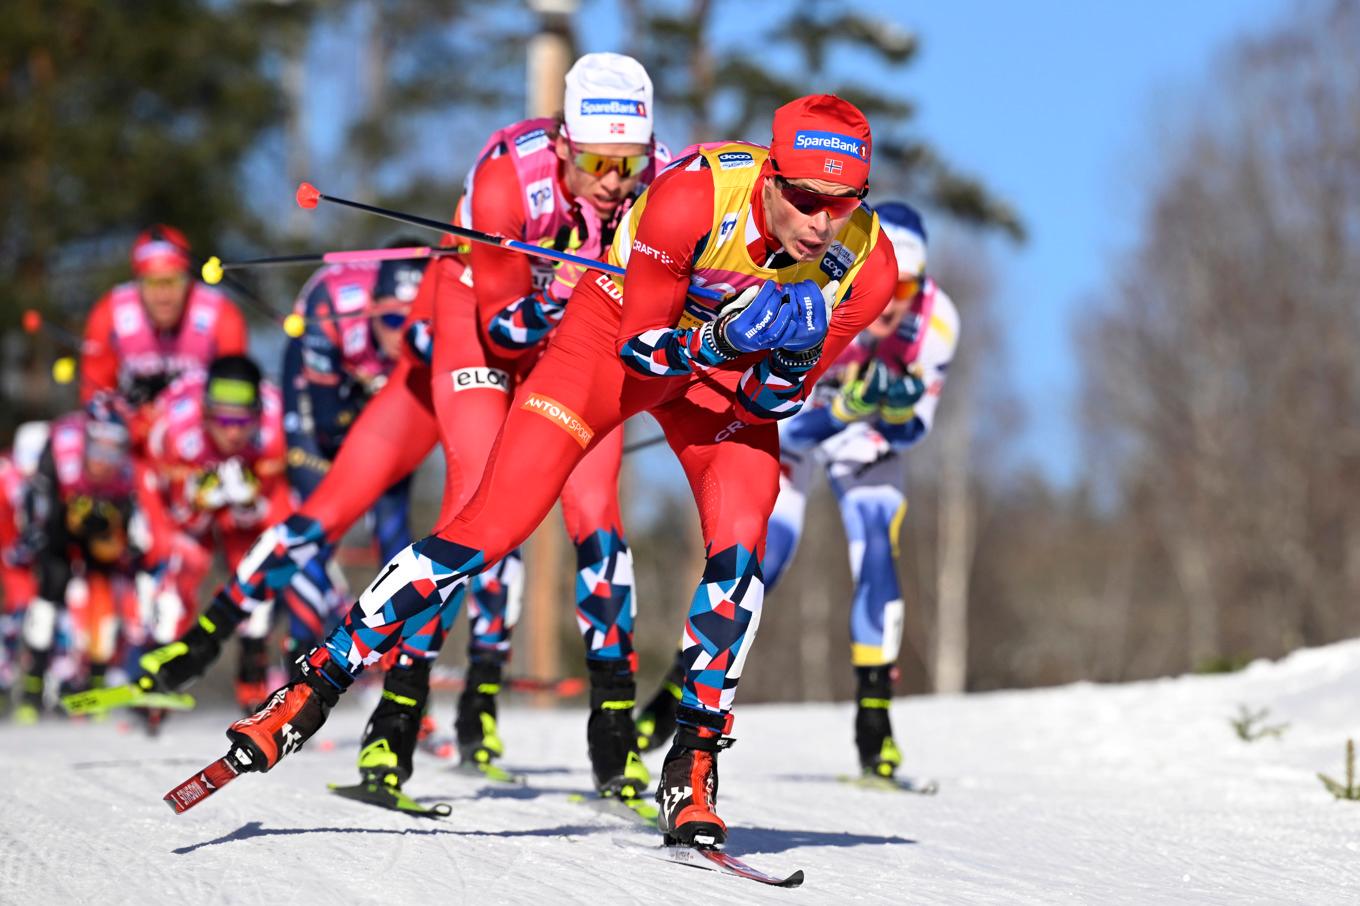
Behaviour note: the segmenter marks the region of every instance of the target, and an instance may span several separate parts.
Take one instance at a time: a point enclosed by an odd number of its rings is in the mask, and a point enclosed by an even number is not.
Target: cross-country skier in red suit
[[[563,121],[533,119],[500,129],[487,141],[465,185],[455,221],[473,228],[599,258],[632,197],[650,180],[666,152],[652,141],[651,81],[636,60],[617,54],[588,54],[568,73]],[[436,311],[432,392],[448,466],[443,522],[470,499],[518,383],[537,360],[581,272],[567,264],[555,269],[516,254],[474,244],[464,255],[431,263],[415,304]],[[577,611],[594,680],[589,738],[593,766],[602,790],[645,787],[646,773],[634,750],[635,737],[628,705],[633,699],[631,557],[622,535],[616,494],[622,432],[604,438],[560,490],[567,527],[578,548]],[[318,542],[342,532],[373,498],[363,492],[390,484],[391,466],[427,452],[434,423],[407,404],[394,416],[385,410],[386,387],[359,417],[327,476],[295,517],[267,532],[208,612],[213,626],[230,625],[315,554]],[[506,588],[518,561],[512,546],[470,593],[472,663],[456,726],[463,755],[481,764],[499,752],[494,705],[515,608]],[[416,727],[427,696],[429,664],[457,612],[450,608],[404,639],[384,697],[365,737],[361,767],[395,788],[409,775]],[[202,671],[217,652],[217,634],[199,626],[184,638],[184,655],[142,680],[162,688],[177,688]]]
[[[227,570],[234,569],[262,527],[286,517],[292,506],[285,474],[285,444],[281,396],[276,387],[262,380],[258,366],[246,356],[226,356],[213,360],[206,374],[183,375],[161,395],[147,439],[147,460],[139,476],[138,500],[150,526],[151,587],[146,588],[154,641],[164,646],[185,630],[197,608],[198,589],[213,563],[215,549],[222,549]],[[241,633],[242,652],[236,680],[237,702],[248,712],[268,691],[266,639],[270,628],[268,611],[262,610]]]
[[[563,120],[531,119],[496,131],[485,144],[467,178],[454,222],[481,232],[523,239],[599,259],[627,203],[654,174],[650,79],[638,61],[615,53],[582,56],[566,76]],[[434,294],[435,328],[433,392],[448,470],[445,500],[460,509],[472,495],[519,382],[534,368],[582,270],[475,243],[462,256],[435,261],[426,278]],[[587,648],[593,704],[587,735],[596,780],[601,790],[633,799],[649,780],[635,749],[635,732],[627,705],[610,706],[635,699],[632,635],[634,609],[631,554],[623,537],[617,491],[623,440],[619,429],[585,457],[561,490],[565,523],[578,552],[577,611]],[[517,613],[519,554],[513,550],[469,584],[470,664],[455,726],[463,760],[484,766],[504,751],[497,732],[495,700]],[[404,642],[395,667],[387,672],[388,692],[374,714],[359,762],[362,772],[396,787],[410,774],[409,740],[427,697],[429,668],[458,609],[450,608]]]
[[[137,236],[130,254],[134,280],[114,287],[96,303],[87,322],[81,354],[81,399],[87,403],[97,392],[112,391],[124,398],[135,410],[129,422],[135,450],[144,442],[153,401],[178,376],[188,371],[205,371],[214,357],[246,353],[248,331],[242,314],[224,293],[192,279],[189,242],[177,228],[156,224]]]
[[[797,99],[776,111],[770,149],[738,143],[711,145],[678,161],[647,190],[616,233],[608,260],[627,266],[623,285],[605,273],[586,273],[571,298],[564,322],[532,374],[519,388],[477,492],[455,518],[396,557],[367,588],[342,624],[303,663],[303,676],[277,691],[263,709],[229,728],[233,757],[245,770],[267,770],[312,735],[356,675],[457,600],[462,585],[525,539],[548,511],[576,463],[631,414],[648,410],[661,424],[691,483],[709,556],[685,625],[687,667],[676,743],[666,755],[658,796],[662,833],[684,843],[712,844],[724,841],[727,829],[716,813],[717,752],[727,744],[732,699],[758,625],[763,589],[760,560],[779,477],[777,420],[797,412],[808,390],[851,340],[887,307],[897,282],[896,260],[873,214],[858,205],[867,189],[871,144],[869,125],[858,108],[832,95]],[[731,290],[738,298],[720,310],[688,296],[691,281]]]
[[[0,595],[3,599],[3,607],[0,611],[0,710],[7,708],[18,668],[17,658],[20,632],[27,606],[37,593],[37,578],[34,571],[34,553],[23,539],[25,504],[28,482],[36,472],[48,437],[49,425],[41,422],[31,422],[19,426],[15,435],[13,449],[0,454]]]

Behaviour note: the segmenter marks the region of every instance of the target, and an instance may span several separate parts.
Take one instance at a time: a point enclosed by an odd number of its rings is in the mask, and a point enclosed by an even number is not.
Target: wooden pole
[[[561,675],[561,656],[558,633],[561,609],[568,605],[563,563],[564,547],[560,526],[560,506],[556,506],[531,538],[524,551],[525,579],[525,608],[519,648],[526,654],[526,672],[535,677],[556,678]],[[539,16],[539,30],[529,40],[527,50],[526,114],[531,117],[551,116],[562,110],[565,75],[573,60],[571,17],[577,6],[576,0],[534,0],[529,5]],[[533,705],[548,708],[556,702],[552,695],[542,693],[534,696]]]

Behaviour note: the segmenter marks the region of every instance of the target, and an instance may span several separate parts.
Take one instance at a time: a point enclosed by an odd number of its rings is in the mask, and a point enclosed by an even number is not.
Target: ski
[[[328,784],[328,789],[333,793],[344,798],[404,813],[416,817],[442,818],[451,814],[452,810],[451,804],[441,802],[427,807],[411,798],[398,788],[385,785],[379,782],[361,782],[353,785]]]
[[[96,714],[123,707],[161,708],[171,710],[188,710],[194,708],[196,703],[193,696],[183,693],[146,692],[134,684],[127,684],[99,689],[92,689],[63,696],[61,700],[62,705],[69,715]]]
[[[510,785],[523,786],[527,785],[527,777],[499,766],[492,762],[480,763],[461,761],[450,767],[451,772],[466,776]],[[444,761],[453,761],[458,755],[457,746],[451,737],[438,737],[431,735],[419,739],[417,745],[420,750]]]
[[[568,801],[586,806],[604,814],[622,818],[626,820],[637,822],[649,827],[655,827],[658,810],[651,800],[641,798],[625,799],[614,797],[590,796],[576,793],[568,795]]]
[[[638,850],[654,858],[673,863],[743,878],[776,887],[793,888],[801,886],[804,880],[803,870],[797,870],[783,878],[768,874],[719,849],[675,844],[652,845],[615,837],[615,844],[625,849]]]
[[[480,764],[463,762],[451,767],[451,772],[504,784],[519,786],[527,786],[527,776],[515,773],[492,763]]]
[[[243,766],[249,763],[249,755],[242,749],[236,748],[223,757],[205,767],[167,793],[163,799],[176,814],[182,814],[238,777],[240,772],[238,764]]]
[[[865,789],[910,793],[922,795],[936,795],[939,790],[939,782],[933,779],[917,780],[907,778],[885,777],[866,774],[857,776],[841,775],[837,777],[838,782],[847,783]]]

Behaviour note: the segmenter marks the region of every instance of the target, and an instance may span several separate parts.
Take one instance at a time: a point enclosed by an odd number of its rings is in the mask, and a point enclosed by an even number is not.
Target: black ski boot
[[[236,701],[243,714],[248,715],[253,713],[269,695],[268,676],[269,659],[266,646],[266,640],[241,637],[240,642],[241,650],[235,687]]]
[[[143,672],[136,679],[136,684],[145,692],[179,692],[201,677],[220,654],[222,639],[228,637],[243,618],[243,614],[230,605],[215,599],[188,631],[177,640],[148,652],[140,657],[138,665]]]
[[[382,696],[367,725],[361,746],[358,766],[365,783],[377,783],[399,790],[413,772],[413,757],[429,695],[431,662],[402,654],[385,676]]]
[[[588,751],[596,787],[601,796],[632,800],[638,799],[649,783],[650,776],[636,748],[637,732],[632,716],[636,693],[636,682],[628,661],[590,661],[589,666],[591,708],[587,728]]]
[[[498,733],[497,718],[497,696],[501,690],[502,674],[502,662],[497,659],[473,660],[469,665],[463,690],[459,698],[454,725],[462,765],[484,769],[504,754],[504,745]]]
[[[902,756],[893,738],[889,711],[895,670],[891,665],[870,667],[856,667],[857,687],[857,708],[855,724],[855,740],[863,775],[892,778],[902,761]]]
[[[735,741],[725,734],[730,727],[730,717],[681,706],[679,710],[676,738],[665,757],[656,796],[659,808],[658,825],[668,845],[683,845],[710,848],[720,847],[725,841],[728,828],[716,812],[718,788],[717,754]]]
[[[36,724],[45,710],[45,681],[44,676],[48,659],[45,653],[33,652],[30,666],[27,672],[23,675],[19,703],[12,717],[16,723],[26,725]]]
[[[676,711],[681,700],[685,669],[679,653],[663,679],[660,687],[649,702],[643,707],[636,720],[638,735],[637,742],[639,751],[643,753],[659,749],[669,741],[676,729]]]

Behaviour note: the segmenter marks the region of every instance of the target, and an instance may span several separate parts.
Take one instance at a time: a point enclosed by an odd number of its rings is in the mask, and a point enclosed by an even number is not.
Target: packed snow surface
[[[246,775],[183,816],[174,816],[160,799],[168,789],[225,751],[226,712],[176,715],[156,741],[129,730],[120,716],[92,726],[52,720],[32,728],[0,727],[4,777],[0,823],[0,902],[83,904],[315,903],[374,904],[745,903],[1360,903],[1360,803],[1334,801],[1314,776],[1318,770],[1342,779],[1345,739],[1360,736],[1360,642],[1349,642],[1254,664],[1239,674],[1136,683],[898,700],[892,715],[913,776],[938,778],[943,790],[935,797],[862,790],[835,780],[854,765],[849,704],[739,708],[736,746],[721,756],[721,812],[732,828],[728,850],[774,875],[804,869],[804,887],[788,891],[650,859],[613,845],[617,836],[648,840],[647,831],[567,800],[589,786],[582,710],[502,709],[508,766],[528,774],[527,788],[496,785],[454,773],[436,757],[421,754],[407,792],[424,801],[448,800],[455,810],[444,820],[417,819],[340,799],[326,792],[326,781],[350,782],[367,703],[353,694],[305,750],[266,775]],[[1270,709],[1268,722],[1289,724],[1282,737],[1243,743],[1228,723],[1240,705]],[[448,726],[451,702],[437,701],[440,722]]]

